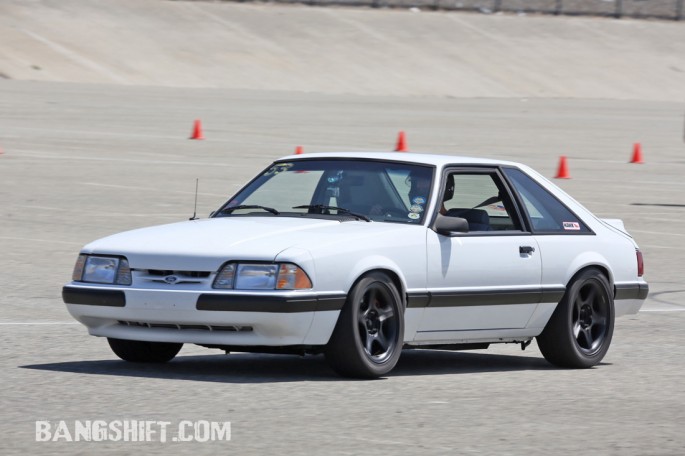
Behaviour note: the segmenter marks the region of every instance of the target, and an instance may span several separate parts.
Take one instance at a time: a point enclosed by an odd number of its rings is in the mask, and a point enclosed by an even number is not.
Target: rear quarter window
[[[519,169],[513,168],[505,168],[504,172],[519,195],[527,212],[534,232],[539,233],[568,234],[587,234],[592,232],[574,213],[540,184]]]

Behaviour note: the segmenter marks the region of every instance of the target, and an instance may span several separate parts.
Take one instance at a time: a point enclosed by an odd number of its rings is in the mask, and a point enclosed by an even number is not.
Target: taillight
[[[642,252],[638,249],[636,250],[637,262],[637,269],[638,277],[642,277],[644,273],[644,262]]]

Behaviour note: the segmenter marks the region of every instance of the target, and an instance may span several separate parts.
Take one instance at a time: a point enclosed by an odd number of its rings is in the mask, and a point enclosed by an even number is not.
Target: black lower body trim
[[[565,291],[564,287],[559,289],[519,290],[507,290],[472,292],[463,292],[411,293],[408,296],[408,308],[434,307],[455,307],[478,306],[533,304],[544,302],[558,302],[562,297]]]
[[[197,310],[212,311],[251,312],[282,313],[314,312],[321,311],[338,311],[342,309],[346,296],[301,298],[269,296],[215,294],[201,294],[198,299],[196,306]]]
[[[541,299],[541,291],[499,291],[495,292],[482,292],[446,293],[433,294],[430,301],[429,307],[453,307],[476,306],[484,306],[510,304],[522,304],[539,303]]]
[[[615,300],[641,299],[643,300],[647,298],[649,290],[648,284],[644,283],[637,283],[633,284],[624,284],[615,286],[616,290],[615,296]]]
[[[428,307],[431,297],[430,293],[407,293],[407,308],[423,308]]]
[[[107,290],[103,289],[99,290],[64,286],[62,290],[62,294],[63,302],[67,304],[74,304],[100,306],[119,307],[125,307],[126,300],[125,293],[119,290]]]

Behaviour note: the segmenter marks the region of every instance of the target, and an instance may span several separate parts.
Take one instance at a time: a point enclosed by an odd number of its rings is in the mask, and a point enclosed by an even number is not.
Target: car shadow
[[[246,354],[225,355],[179,356],[167,364],[149,364],[131,363],[119,360],[94,360],[25,365],[19,368],[71,373],[180,380],[228,383],[266,383],[316,381],[351,381],[335,374],[321,355],[305,357],[290,355]],[[431,350],[404,350],[399,362],[389,376],[464,375],[491,372],[503,372],[557,369],[542,358],[524,356],[493,354],[478,352],[454,352]]]

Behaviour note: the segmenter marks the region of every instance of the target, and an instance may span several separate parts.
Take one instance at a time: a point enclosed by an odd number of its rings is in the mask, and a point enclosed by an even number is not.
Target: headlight
[[[80,255],[75,266],[72,278],[75,281],[79,281],[97,283],[125,285],[131,285],[132,281],[131,271],[127,259],[119,257],[98,256],[86,255]]]
[[[277,289],[284,290],[305,289],[312,288],[312,284],[306,273],[299,266],[289,263],[264,264],[260,263],[227,263],[219,272],[214,281],[213,288],[220,289],[265,290],[272,290]]]
[[[237,270],[234,287],[237,289],[275,289],[276,277],[278,270],[278,266],[274,264],[239,264]]]

